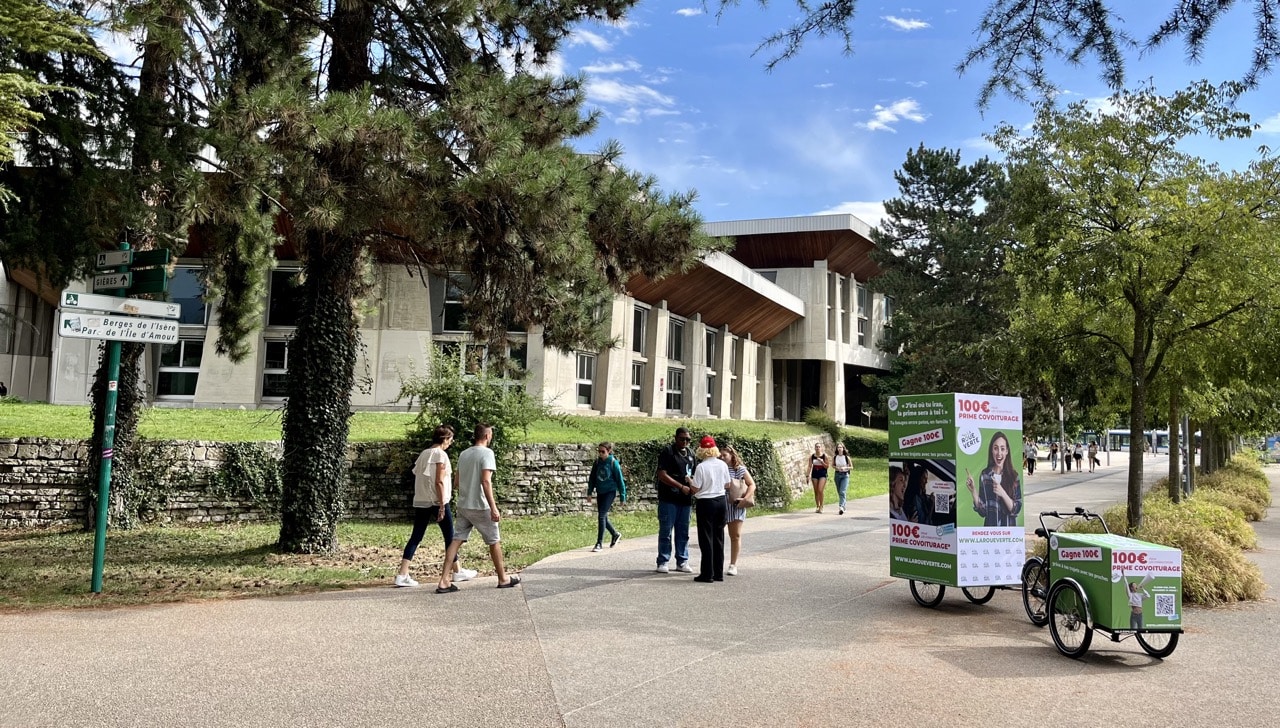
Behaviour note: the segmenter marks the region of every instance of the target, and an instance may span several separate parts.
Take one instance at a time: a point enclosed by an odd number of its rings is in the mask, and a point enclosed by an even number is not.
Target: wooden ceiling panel
[[[826,260],[831,271],[846,275],[853,275],[861,282],[879,274],[880,270],[871,258],[869,253],[876,248],[871,241],[850,230],[803,232],[742,236],[736,238],[737,245],[730,255],[749,267],[755,269],[792,268],[809,268],[817,260]]]
[[[665,300],[670,312],[689,318],[700,313],[704,324],[714,327],[727,326],[732,333],[739,335],[750,334],[753,340],[764,342],[775,337],[801,316],[767,297],[735,282],[731,279],[706,266],[700,265],[685,274],[672,276],[656,281],[639,274],[627,283],[627,293],[652,306]]]

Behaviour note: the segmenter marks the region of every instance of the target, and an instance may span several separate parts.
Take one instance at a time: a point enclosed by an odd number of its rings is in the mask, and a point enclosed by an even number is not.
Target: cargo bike
[[[1048,624],[1054,644],[1063,655],[1076,659],[1088,652],[1095,630],[1107,634],[1114,643],[1133,637],[1146,653],[1157,658],[1169,657],[1176,649],[1182,629],[1181,552],[1177,549],[1111,534],[1100,515],[1078,508],[1072,513],[1040,512],[1040,527],[1034,532],[1049,543],[1045,558],[1029,557],[1023,567],[1021,588],[1024,607],[1031,622],[1040,628]],[[1072,520],[1096,521],[1104,528],[1101,534],[1062,532],[1060,524]],[[1045,518],[1058,519],[1059,529],[1046,528]]]

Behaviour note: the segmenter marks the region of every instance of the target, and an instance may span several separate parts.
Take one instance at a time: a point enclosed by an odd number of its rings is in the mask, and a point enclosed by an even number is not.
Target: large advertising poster
[[[956,481],[954,396],[948,394],[889,397],[889,416],[890,563],[891,576],[950,585],[957,584]]]
[[[1018,584],[1025,553],[1023,530],[1021,464],[1021,400],[1017,398],[950,393],[900,396],[889,398],[890,570],[892,576],[958,586]]]
[[[1020,398],[969,394],[955,394],[958,496],[957,519],[959,571],[959,586],[1018,584],[1025,559],[1025,540],[1023,502],[1023,475],[1022,402]]]

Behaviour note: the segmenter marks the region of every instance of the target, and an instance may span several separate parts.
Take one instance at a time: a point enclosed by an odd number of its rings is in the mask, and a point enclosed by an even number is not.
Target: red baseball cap
[[[711,436],[707,435],[700,439],[700,447],[705,449],[717,447],[715,439]]]

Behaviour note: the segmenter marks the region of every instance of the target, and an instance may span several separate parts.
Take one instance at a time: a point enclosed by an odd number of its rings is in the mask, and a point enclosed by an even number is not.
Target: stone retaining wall
[[[0,529],[82,525],[88,522],[89,487],[96,487],[96,475],[88,472],[88,445],[86,441],[39,438],[0,439]],[[500,496],[500,510],[509,515],[580,512],[590,508],[585,499],[587,479],[597,450],[593,444],[565,445],[531,445],[522,446],[514,457],[515,472]],[[267,520],[275,517],[248,500],[226,500],[213,496],[209,478],[225,459],[222,442],[183,442],[152,443],[163,450],[162,458],[180,466],[170,471],[175,487],[168,492],[167,500],[153,516],[156,521],[193,524]],[[356,519],[406,519],[411,515],[412,478],[389,470],[397,445],[393,443],[355,443],[348,446],[349,478],[345,516]],[[796,494],[808,486],[805,458],[815,442],[831,443],[824,435],[781,441],[774,445],[787,481]],[[651,480],[628,483],[629,501],[616,507],[632,510],[654,509],[656,499]],[[261,443],[273,454],[278,455],[280,443]]]

